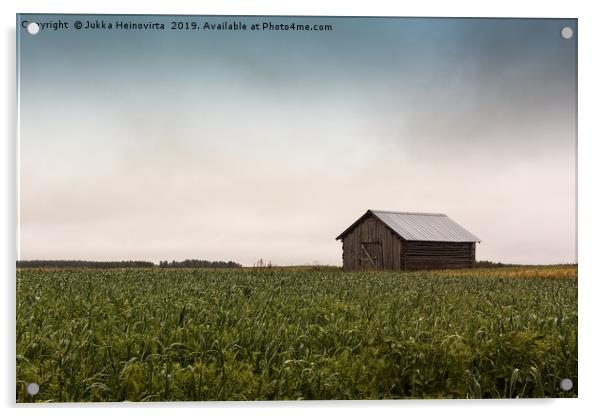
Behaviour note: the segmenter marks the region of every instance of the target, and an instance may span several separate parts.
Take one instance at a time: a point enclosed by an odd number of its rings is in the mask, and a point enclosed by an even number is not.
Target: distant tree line
[[[480,268],[497,268],[502,267],[517,266],[519,265],[514,264],[497,262],[489,261],[485,260],[475,261],[475,267]]]
[[[74,260],[17,260],[16,265],[17,268],[41,268],[50,267],[63,268],[70,267],[107,269],[110,268],[149,268],[158,267],[155,263],[147,261],[137,261],[133,260],[125,261],[96,261]],[[213,261],[188,259],[180,262],[176,261],[160,261],[159,268],[240,268],[242,265],[232,261]]]
[[[205,260],[187,259],[183,261],[160,261],[159,266],[161,268],[240,268],[243,266],[241,264],[231,261],[211,261]]]
[[[17,260],[16,265],[19,268],[57,267],[71,267],[94,268],[144,268],[155,267],[154,263],[146,261],[96,261],[74,260]]]
[[[475,268],[490,268],[513,267],[540,267],[544,266],[548,267],[571,266],[577,266],[577,263],[569,263],[549,264],[539,265],[529,264],[531,265],[509,263],[505,263],[482,260],[475,262]]]

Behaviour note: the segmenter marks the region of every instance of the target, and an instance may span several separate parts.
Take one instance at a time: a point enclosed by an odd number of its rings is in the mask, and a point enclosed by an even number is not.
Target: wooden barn
[[[408,270],[473,267],[475,262],[475,246],[480,240],[444,214],[400,212],[369,210],[335,239],[343,241],[343,269],[348,271],[363,270]]]

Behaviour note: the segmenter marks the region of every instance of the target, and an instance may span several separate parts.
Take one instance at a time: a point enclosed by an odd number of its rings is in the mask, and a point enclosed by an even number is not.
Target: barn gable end
[[[475,244],[479,239],[443,214],[413,213],[369,210],[336,238],[343,242],[343,270],[410,270],[444,268],[456,268],[473,267],[475,260]]]
[[[347,233],[343,239],[343,266],[345,270],[362,270],[367,269],[384,270],[388,270],[392,269],[397,270],[401,268],[401,247],[402,243],[399,237],[394,233],[381,221],[373,217],[366,217],[353,228],[352,232]]]

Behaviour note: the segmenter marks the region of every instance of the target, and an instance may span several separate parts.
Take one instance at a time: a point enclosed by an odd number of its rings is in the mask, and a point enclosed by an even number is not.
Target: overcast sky
[[[341,243],[334,238],[368,209],[443,212],[483,240],[477,247],[477,259],[525,263],[576,262],[576,20],[539,19],[307,18],[226,18],[104,17],[104,21],[164,22],[166,30],[43,30],[34,37],[19,29],[20,168],[19,259],[167,260],[193,258],[237,261],[249,266],[260,258],[282,265],[314,263],[341,264]],[[331,32],[170,30],[172,20],[219,23],[224,21],[332,24]],[[25,16],[23,20],[43,22],[101,20],[103,16]],[[559,34],[564,26],[572,27],[575,35],[567,40]]]

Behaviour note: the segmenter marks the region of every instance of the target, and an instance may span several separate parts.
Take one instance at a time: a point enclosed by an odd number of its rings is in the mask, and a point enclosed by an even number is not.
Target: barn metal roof
[[[404,212],[385,211],[375,210],[368,210],[365,214],[340,235],[337,239],[341,238],[357,225],[362,219],[369,215],[374,215],[384,223],[394,232],[405,240],[412,241],[462,242],[480,242],[480,239],[469,232],[444,214],[434,213]]]

